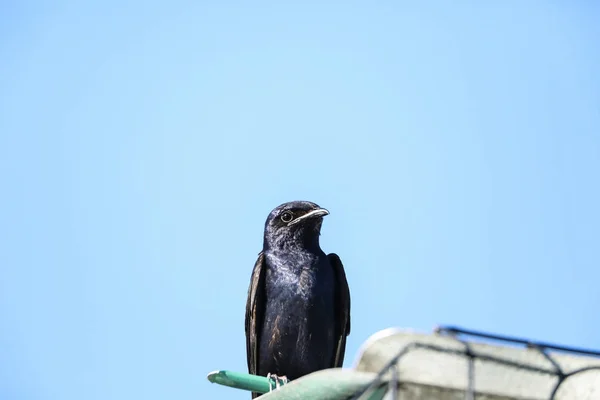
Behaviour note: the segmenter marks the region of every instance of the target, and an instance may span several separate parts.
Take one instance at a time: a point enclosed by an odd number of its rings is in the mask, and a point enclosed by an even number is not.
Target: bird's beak
[[[303,220],[310,218],[314,218],[321,217],[325,216],[329,214],[328,210],[323,208],[320,208],[313,210],[291,221],[287,226],[291,226]]]

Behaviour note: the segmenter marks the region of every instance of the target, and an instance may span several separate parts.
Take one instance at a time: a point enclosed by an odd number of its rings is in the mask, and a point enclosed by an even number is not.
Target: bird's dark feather
[[[349,287],[346,278],[345,272],[340,258],[336,253],[331,253],[327,256],[334,270],[336,281],[335,294],[336,310],[335,314],[336,316],[335,327],[336,349],[335,356],[333,362],[333,366],[338,367],[342,367],[345,354],[346,338],[350,333],[351,328],[350,313],[350,296]]]
[[[248,369],[250,374],[257,374],[258,370],[258,355],[259,331],[258,327],[262,326],[264,310],[264,279],[266,268],[264,268],[264,253],[260,252],[252,273],[251,280],[249,288],[246,308],[245,325],[247,352],[247,357]]]

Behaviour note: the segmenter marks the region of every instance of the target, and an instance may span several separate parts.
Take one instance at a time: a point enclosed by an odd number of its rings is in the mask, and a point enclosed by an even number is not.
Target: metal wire
[[[356,392],[350,400],[358,400],[366,393],[382,384],[383,376],[389,371],[393,372],[390,382],[392,386],[392,399],[397,400],[398,374],[398,364],[406,354],[417,349],[424,349],[444,353],[464,356],[468,358],[468,378],[465,400],[475,400],[475,383],[474,360],[478,359],[535,373],[554,376],[558,378],[556,383],[550,395],[549,400],[553,400],[561,385],[569,378],[580,373],[592,370],[600,370],[600,366],[588,366],[565,374],[559,365],[546,350],[551,349],[556,351],[572,353],[590,356],[600,357],[600,352],[586,349],[563,346],[540,342],[533,342],[528,340],[511,337],[480,332],[450,326],[448,327],[440,327],[435,330],[436,333],[449,335],[464,345],[464,350],[451,349],[435,345],[418,342],[412,342],[403,347],[377,374],[371,383],[362,389]],[[524,345],[538,351],[551,364],[551,368],[543,368],[499,357],[476,353],[467,341],[459,339],[459,335],[479,337],[498,341]]]
[[[554,374],[558,379],[550,395],[549,400],[553,400],[560,387],[568,378],[583,372],[594,370],[600,370],[600,366],[590,366],[579,369],[566,374],[559,365],[546,350],[550,349],[556,351],[596,357],[600,357],[600,351],[553,344],[542,342],[535,342],[525,339],[470,330],[465,329],[453,326],[441,327],[436,329],[436,333],[444,333],[449,334],[456,338],[459,335],[478,337],[484,338],[492,340],[524,345],[529,348],[537,350],[546,360],[550,362],[554,369]],[[458,341],[463,341],[457,338]]]
[[[539,348],[590,356],[600,357],[600,351],[580,348],[560,345],[543,342],[535,341],[503,335],[494,334],[471,330],[466,329],[454,326],[442,326],[435,329],[436,333],[442,333],[478,337],[499,341],[508,342],[515,344],[521,344],[527,346],[535,346]]]

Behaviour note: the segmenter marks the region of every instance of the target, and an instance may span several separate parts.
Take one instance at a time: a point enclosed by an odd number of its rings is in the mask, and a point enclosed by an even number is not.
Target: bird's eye
[[[287,223],[291,222],[293,218],[293,214],[291,212],[287,211],[283,213],[282,213],[280,218],[283,222]]]

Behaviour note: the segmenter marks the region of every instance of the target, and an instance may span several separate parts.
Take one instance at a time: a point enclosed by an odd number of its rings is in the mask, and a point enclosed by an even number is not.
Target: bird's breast
[[[266,293],[266,327],[277,330],[288,335],[301,337],[325,327],[324,322],[333,320],[335,310],[334,295],[334,277],[332,269],[326,259],[305,257],[301,260],[306,262],[302,264],[298,258],[294,264],[286,264],[280,260],[272,260],[268,267],[265,285]],[[274,316],[279,316],[276,322]]]
[[[327,260],[320,257],[307,255],[306,256],[298,255],[281,260],[280,258],[268,260],[266,282],[267,298],[281,298],[290,300],[307,301],[321,297],[326,297],[333,295],[334,281],[333,271]]]
[[[266,372],[281,371],[290,377],[303,375],[318,369],[329,367],[333,356],[334,342],[335,300],[333,291],[335,287],[333,269],[325,256],[296,254],[292,255],[287,254],[284,258],[268,257],[266,261],[265,294],[265,315],[262,328],[260,349],[264,349],[262,362]]]

